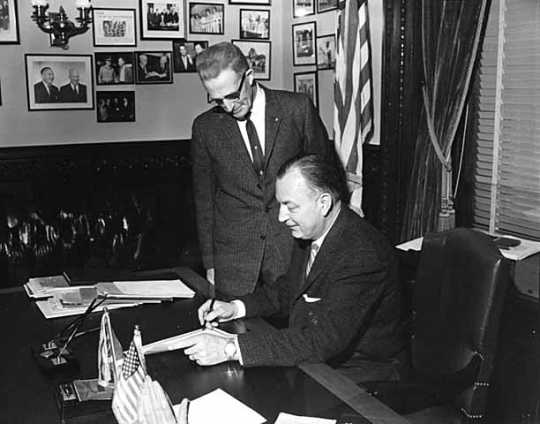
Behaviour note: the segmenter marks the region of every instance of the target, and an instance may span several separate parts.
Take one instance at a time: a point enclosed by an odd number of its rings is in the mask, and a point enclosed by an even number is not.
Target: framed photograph
[[[316,65],[317,61],[316,60],[316,21],[309,22],[292,25],[293,62],[293,66],[312,65]]]
[[[314,0],[293,0],[293,17],[296,18],[302,17],[315,14],[315,7]]]
[[[83,55],[25,54],[25,63],[28,106],[28,111],[49,110],[94,109],[93,96],[93,67],[91,55]]]
[[[229,0],[229,4],[250,5],[261,5],[270,6],[271,4],[271,0]]]
[[[134,52],[99,52],[94,54],[96,85],[134,84]]]
[[[270,10],[240,9],[240,39],[269,39],[270,29]]]
[[[316,108],[318,108],[318,83],[317,72],[313,71],[308,72],[304,72],[294,73],[294,91],[307,94],[311,99]]]
[[[195,62],[197,55],[208,47],[208,41],[201,41],[173,40],[173,55],[174,73],[183,73],[196,72]]]
[[[17,0],[0,0],[0,44],[20,44],[19,35],[19,29],[17,7]]]
[[[246,57],[251,67],[254,71],[254,77],[258,80],[270,80],[271,76],[271,41],[256,41],[236,40],[232,40],[233,44],[239,47]]]
[[[189,32],[195,34],[224,34],[224,4],[216,3],[209,3],[189,2]]]
[[[119,9],[93,8],[93,14],[94,18],[93,23],[93,45],[96,47],[121,46],[137,46],[136,28],[135,9]]]
[[[173,82],[172,61],[172,53],[169,51],[153,51],[149,52],[135,52],[136,57],[135,82],[137,84],[169,84]]]
[[[135,122],[135,91],[96,91],[97,115],[97,122],[101,123],[106,122]]]
[[[335,69],[336,57],[336,46],[334,33],[329,35],[319,36],[317,38],[317,68],[322,70],[325,69]]]
[[[329,11],[334,10],[338,8],[338,0],[316,0],[317,2],[317,13],[323,13]]]
[[[185,37],[185,0],[179,0],[154,1],[144,0],[139,0],[139,6],[141,25],[141,39],[177,39]]]

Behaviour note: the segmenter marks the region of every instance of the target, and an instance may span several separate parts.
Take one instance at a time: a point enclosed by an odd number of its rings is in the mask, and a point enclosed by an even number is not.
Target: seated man
[[[198,311],[201,324],[217,320],[221,322],[243,317],[281,315],[288,316],[288,327],[280,330],[254,331],[228,337],[205,334],[188,339],[183,346],[188,357],[201,365],[210,365],[230,360],[239,360],[243,366],[290,366],[305,362],[328,362],[339,367],[348,376],[356,382],[399,378],[400,358],[404,350],[403,327],[401,320],[401,297],[397,277],[396,262],[391,249],[377,230],[348,208],[344,201],[347,195],[343,172],[317,155],[308,155],[297,159],[289,160],[278,171],[276,185],[276,197],[280,205],[279,220],[289,228],[296,241],[288,271],[273,284],[263,285],[250,294],[229,302],[215,301],[211,310],[211,300],[204,303]]]

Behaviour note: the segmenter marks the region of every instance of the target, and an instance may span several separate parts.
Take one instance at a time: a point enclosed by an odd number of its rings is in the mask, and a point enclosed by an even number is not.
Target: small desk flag
[[[118,380],[119,368],[123,353],[123,349],[112,328],[109,315],[107,308],[105,308],[102,314],[100,335],[98,349],[98,384],[103,387],[108,387],[113,388]]]

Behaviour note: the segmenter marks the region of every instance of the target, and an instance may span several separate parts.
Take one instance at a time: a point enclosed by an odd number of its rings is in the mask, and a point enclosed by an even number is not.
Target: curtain
[[[452,180],[453,170],[451,156],[453,143],[464,112],[464,107],[481,38],[483,24],[488,12],[488,0],[421,0],[421,43],[423,80],[421,96],[423,105],[418,133],[416,138],[414,156],[407,196],[401,239],[405,240],[417,237],[431,231],[441,231],[455,226],[455,214],[453,200],[455,195]]]

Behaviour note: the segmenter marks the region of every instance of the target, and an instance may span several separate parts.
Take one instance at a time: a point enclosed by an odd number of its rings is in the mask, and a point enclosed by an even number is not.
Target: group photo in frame
[[[246,57],[251,68],[254,72],[254,78],[258,80],[270,80],[271,76],[271,41],[239,40],[232,40],[232,43],[238,47]]]
[[[270,37],[270,10],[252,9],[240,9],[240,39],[259,39],[268,40]]]
[[[174,73],[183,73],[196,72],[196,67],[195,67],[197,55],[208,48],[208,41],[196,40],[197,41],[177,40],[173,40],[173,55]]]
[[[25,63],[28,107],[28,111],[49,110],[94,109],[93,99],[93,67],[91,55],[51,54],[25,54]]]
[[[96,85],[111,85],[134,84],[134,52],[95,52],[94,57],[96,81]]]
[[[293,17],[298,18],[306,16],[315,14],[315,5],[314,0],[293,0]]]
[[[270,6],[271,4],[271,0],[229,0],[229,4],[233,5],[237,4],[238,5],[258,5],[262,6],[262,5],[266,6]]]
[[[307,72],[300,72],[294,73],[294,92],[303,93],[307,94],[310,98],[317,109],[318,107],[318,79],[316,71],[309,71]]]
[[[316,24],[315,20],[310,22],[302,23],[292,25],[293,62],[293,66],[312,65],[316,65],[317,62],[316,57]]]
[[[20,44],[19,35],[19,27],[17,7],[17,0],[0,0],[0,44]]]
[[[317,4],[317,13],[322,13],[337,9],[338,7],[338,0],[316,0]]]
[[[335,38],[334,34],[327,35],[317,36],[317,69],[321,70],[330,69],[335,69],[336,59],[336,45]]]
[[[135,52],[136,57],[135,74],[135,84],[169,84],[173,82],[172,55],[171,51],[143,51],[139,52]]]
[[[193,34],[224,34],[225,10],[224,4],[218,3],[189,2],[189,32]]]
[[[135,91],[96,91],[96,100],[97,106],[96,111],[98,123],[111,122],[135,122]]]
[[[141,39],[176,39],[185,38],[185,0],[173,0],[159,1],[139,0],[139,4],[141,33]]]
[[[93,8],[93,45],[96,47],[133,47],[137,45],[136,26],[136,13],[135,9],[123,9]]]

